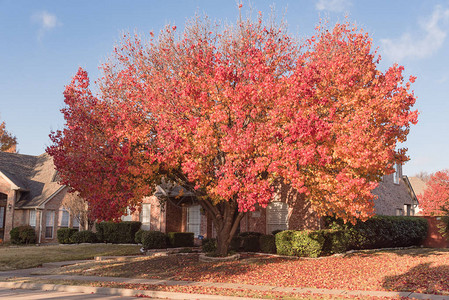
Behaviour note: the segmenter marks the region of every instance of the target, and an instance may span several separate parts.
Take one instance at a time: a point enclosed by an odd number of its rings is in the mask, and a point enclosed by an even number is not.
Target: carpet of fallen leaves
[[[449,250],[439,249],[414,248],[410,249],[383,251],[367,251],[350,254],[343,256],[335,256],[316,259],[288,259],[284,258],[249,255],[243,255],[241,260],[230,262],[208,263],[198,262],[198,255],[172,255],[165,257],[149,257],[135,258],[119,262],[107,261],[95,263],[90,263],[88,269],[82,265],[63,268],[61,271],[66,274],[76,274],[123,277],[197,281],[279,286],[284,287],[303,287],[333,289],[401,291],[438,294],[449,294]]]
[[[382,297],[362,295],[342,295],[320,294],[293,292],[265,291],[242,289],[224,288],[208,286],[165,285],[163,284],[141,284],[106,281],[91,281],[69,280],[37,280],[35,279],[28,282],[41,283],[47,283],[63,285],[70,285],[113,288],[131,289],[136,290],[136,297],[150,297],[138,291],[155,291],[170,292],[192,294],[196,294],[219,295],[227,297],[238,297],[270,299],[301,300],[316,300],[321,299],[344,300],[350,299],[353,300],[365,299],[382,300],[390,300],[395,299],[402,300],[409,299],[404,297]]]

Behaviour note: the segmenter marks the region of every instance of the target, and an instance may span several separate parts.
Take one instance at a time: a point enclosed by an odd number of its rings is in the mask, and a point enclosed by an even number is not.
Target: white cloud
[[[37,37],[40,41],[42,39],[45,34],[45,33],[58,26],[62,25],[62,23],[58,20],[56,16],[46,11],[41,11],[33,14],[31,18],[33,22],[37,23],[39,26]]]
[[[421,34],[404,33],[399,39],[382,39],[381,42],[383,47],[383,51],[388,58],[397,62],[405,58],[425,58],[430,56],[438,50],[443,44],[446,38],[449,27],[445,26],[449,21],[449,9],[444,9],[440,6],[436,6],[431,16],[420,22],[419,23]]]
[[[318,1],[315,6],[317,10],[324,10],[336,12],[342,12],[348,9],[351,5],[351,4],[350,0],[318,0]]]

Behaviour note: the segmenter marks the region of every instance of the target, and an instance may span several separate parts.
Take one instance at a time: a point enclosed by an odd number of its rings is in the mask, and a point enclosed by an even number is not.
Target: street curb
[[[47,291],[72,292],[91,294],[96,294],[114,296],[122,296],[135,297],[139,295],[147,296],[155,298],[182,299],[189,300],[194,298],[200,300],[220,300],[224,299],[231,300],[264,300],[264,299],[241,297],[226,296],[219,295],[193,294],[171,292],[140,290],[117,288],[95,287],[78,286],[68,285],[45,284],[12,282],[0,282],[0,287],[4,288],[17,289],[42,290]]]

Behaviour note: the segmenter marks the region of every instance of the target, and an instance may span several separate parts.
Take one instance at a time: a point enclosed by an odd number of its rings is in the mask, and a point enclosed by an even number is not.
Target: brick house
[[[199,205],[195,203],[195,199],[193,195],[185,193],[180,196],[180,187],[175,187],[174,189],[158,186],[156,193],[152,196],[144,199],[141,213],[136,212],[128,216],[124,216],[123,220],[141,220],[145,229],[158,230],[165,232],[194,232],[196,237],[200,236],[209,237],[215,236],[214,229],[211,222]],[[282,185],[277,201],[273,201],[265,208],[257,207],[255,211],[247,214],[240,223],[240,231],[255,231],[265,233],[270,233],[274,230],[281,229],[320,229],[324,222],[312,210],[309,203],[298,192],[286,185]],[[418,203],[408,178],[402,174],[402,165],[396,165],[394,174],[384,176],[378,187],[373,192],[378,198],[374,200],[375,211],[376,215],[404,215],[413,216]],[[167,199],[162,206],[159,198]]]
[[[71,213],[62,206],[62,201],[67,197],[73,197],[73,195],[67,193],[67,187],[57,183],[56,177],[56,173],[52,159],[49,155],[45,154],[37,156],[25,155],[14,153],[0,152],[0,239],[3,241],[10,241],[9,233],[12,228],[22,225],[30,225],[35,229],[38,243],[52,243],[57,241],[56,236],[57,229],[63,227],[79,227],[79,220],[69,214]]]
[[[38,156],[33,156],[0,152],[0,239],[9,241],[9,232],[13,227],[28,224],[35,228],[39,243],[56,242],[56,230],[61,227],[79,227],[77,219],[61,206],[64,198],[73,196],[67,193],[67,187],[57,184],[56,173],[51,157],[46,154]],[[122,220],[142,221],[142,229],[168,232],[194,232],[196,236],[213,237],[215,235],[212,223],[197,203],[193,194],[182,192],[180,187],[163,184],[158,186],[154,195],[144,198],[139,210],[122,217]],[[280,187],[280,192],[276,199],[265,208],[257,207],[255,211],[247,214],[240,223],[240,231],[256,231],[268,234],[277,229],[319,229],[322,225],[322,219],[318,218],[311,208],[309,203],[291,187],[285,185]],[[402,167],[398,165],[394,174],[384,176],[378,187],[372,192],[379,197],[374,201],[376,214],[383,215],[413,215],[417,202],[410,183],[407,177],[402,175]]]

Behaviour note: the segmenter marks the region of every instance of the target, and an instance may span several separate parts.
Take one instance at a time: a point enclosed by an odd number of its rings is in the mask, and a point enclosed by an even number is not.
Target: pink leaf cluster
[[[443,170],[432,174],[429,180],[426,184],[426,188],[422,194],[418,195],[419,202],[419,206],[422,210],[424,215],[434,215],[438,216],[447,215],[449,210],[449,170]]]

